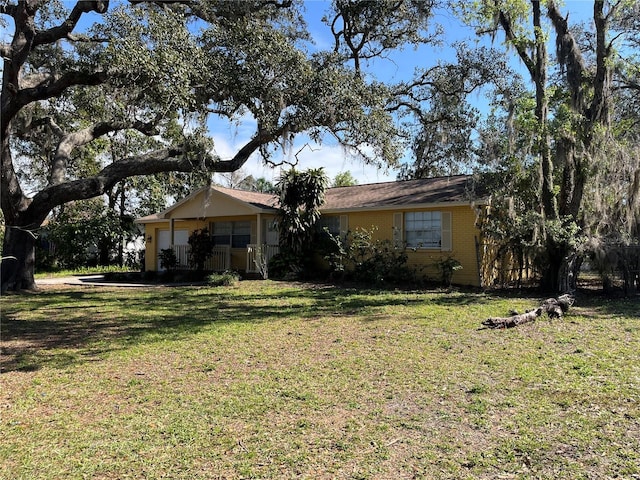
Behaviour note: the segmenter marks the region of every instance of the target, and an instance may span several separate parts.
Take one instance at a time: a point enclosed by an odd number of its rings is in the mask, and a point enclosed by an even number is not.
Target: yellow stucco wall
[[[230,197],[216,190],[202,190],[187,201],[175,207],[170,213],[173,218],[207,218],[225,216],[232,217],[230,216],[255,215],[256,209],[244,203]]]
[[[459,261],[463,268],[453,274],[453,284],[479,286],[478,259],[476,253],[476,238],[480,236],[476,224],[476,212],[472,206],[459,206],[422,209],[418,211],[438,211],[451,213],[452,227],[452,251],[441,251],[437,249],[420,249],[408,252],[409,264],[421,267],[421,272],[430,279],[439,280],[439,273],[435,264],[441,259],[451,256]],[[364,229],[373,230],[373,239],[393,241],[393,214],[419,210],[399,210],[345,212],[348,217],[348,230]],[[169,221],[145,225],[146,250],[145,265],[147,270],[157,270],[157,246],[158,230],[169,230]],[[210,221],[256,221],[256,215],[237,215],[193,220],[175,220],[174,229],[187,229],[191,232],[196,229],[208,227]],[[242,270],[246,269],[246,249],[231,249],[232,258],[231,265],[233,269]],[[150,235],[152,240],[148,241]]]
[[[476,248],[476,237],[479,237],[479,232],[476,226],[476,212],[470,205],[442,208],[427,208],[419,210],[406,210],[370,211],[353,212],[348,214],[348,230],[353,231],[360,229],[373,230],[373,239],[393,241],[393,221],[394,213],[405,213],[409,211],[432,211],[451,212],[452,226],[452,251],[441,251],[437,249],[419,249],[408,252],[408,264],[420,267],[422,272],[430,279],[439,280],[440,274],[435,264],[441,259],[451,256],[459,261],[463,268],[455,272],[452,280],[454,284],[480,286]]]
[[[145,239],[146,244],[145,253],[145,269],[149,271],[156,271],[159,251],[158,246],[159,230],[170,230],[170,223],[168,219],[166,222],[150,223],[145,225]],[[174,225],[174,230],[188,230],[189,234],[198,229],[209,228],[210,222],[214,221],[221,222],[248,221],[257,221],[256,215],[234,215],[232,216],[221,216],[213,218],[182,220],[175,220]],[[232,248],[230,252],[231,254],[231,268],[234,270],[245,270],[247,266],[247,248]],[[271,215],[262,215],[261,218],[270,219],[274,217]]]

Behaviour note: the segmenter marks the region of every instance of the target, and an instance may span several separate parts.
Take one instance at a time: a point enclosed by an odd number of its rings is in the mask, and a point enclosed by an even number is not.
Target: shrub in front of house
[[[175,252],[171,247],[166,249],[162,249],[158,255],[160,262],[160,267],[168,271],[174,270],[178,264],[178,259]]]
[[[221,273],[214,273],[207,276],[206,281],[209,286],[231,286],[237,284],[240,280],[240,275],[236,272],[230,271],[226,271]]]
[[[359,228],[343,237],[328,234],[328,237],[334,245],[324,257],[329,263],[332,278],[345,278],[361,283],[379,285],[394,285],[412,283],[421,281],[418,270],[408,265],[408,256],[405,248],[396,247],[390,240],[373,240],[374,227],[370,230]]]
[[[273,279],[284,280],[296,280],[300,278],[305,270],[305,263],[303,257],[289,250],[285,250],[273,256],[269,261],[268,266],[269,277]]]
[[[463,268],[460,262],[452,256],[448,256],[439,260],[436,265],[441,275],[441,280],[444,287],[450,288],[454,272],[462,269]]]
[[[189,252],[189,264],[197,271],[203,271],[205,268],[206,261],[210,258],[213,253],[214,245],[213,239],[207,228],[199,230],[195,230],[188,238],[188,243],[190,247]]]

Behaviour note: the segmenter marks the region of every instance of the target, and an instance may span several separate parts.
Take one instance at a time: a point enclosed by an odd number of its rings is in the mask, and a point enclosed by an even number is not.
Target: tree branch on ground
[[[508,317],[492,317],[482,322],[485,327],[491,329],[495,329],[512,328],[527,323],[533,322],[546,313],[550,319],[561,318],[567,313],[575,301],[575,297],[569,294],[565,294],[555,298],[550,298],[544,301],[542,305],[534,309],[521,314],[516,313]]]

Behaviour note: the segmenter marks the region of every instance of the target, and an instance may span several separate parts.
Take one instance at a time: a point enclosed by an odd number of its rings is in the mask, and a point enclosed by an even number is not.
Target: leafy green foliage
[[[280,244],[283,250],[290,252],[295,255],[303,256],[308,251],[315,231],[314,227],[320,215],[320,208],[324,202],[325,191],[327,187],[328,181],[323,168],[311,169],[301,172],[292,168],[281,175],[276,185],[279,192],[279,202],[277,218],[277,226],[279,233]]]
[[[160,264],[161,268],[171,271],[177,267],[178,263],[178,259],[175,252],[172,248],[166,248],[168,249],[163,249],[159,252],[158,256],[160,260]]]
[[[99,253],[101,248],[105,248],[108,253],[115,256],[115,247],[122,238],[130,239],[136,228],[131,218],[121,218],[112,211],[106,210],[104,203],[100,198],[89,202],[74,203],[66,205],[44,229],[41,234],[42,240],[41,245],[46,248],[40,266],[44,268],[50,267],[73,268],[95,264],[99,261]]]
[[[294,253],[290,250],[283,250],[271,258],[268,263],[268,273],[270,278],[275,279],[282,279],[289,280],[298,279],[304,275],[307,272],[311,262],[310,256],[304,256]]]
[[[192,232],[188,239],[188,243],[190,247],[189,260],[191,265],[198,271],[204,270],[205,262],[213,255],[214,242],[207,228],[204,229],[197,229]]]
[[[206,281],[207,285],[215,287],[216,286],[232,286],[237,284],[240,280],[240,275],[236,272],[230,271],[226,271],[221,273],[214,273],[207,276]]]
[[[411,86],[399,87],[400,94],[393,101],[408,107],[402,116],[405,135],[411,139],[412,161],[403,164],[399,174],[400,179],[425,178],[466,173],[479,162],[485,161],[486,153],[478,146],[475,132],[480,123],[481,113],[473,104],[476,95],[483,91],[490,98],[512,92],[522,80],[519,74],[511,69],[504,60],[504,54],[498,50],[478,47],[472,48],[462,42],[455,45],[456,57],[454,62],[439,62],[436,66],[422,71]]]
[[[361,283],[372,285],[388,285],[414,283],[419,281],[418,270],[408,265],[408,256],[405,248],[398,248],[391,241],[373,239],[375,227],[371,229],[357,229],[343,237],[325,232],[330,240],[329,250],[323,257],[329,262],[332,278],[348,278]]]
[[[450,255],[451,256],[444,257],[437,261],[436,265],[441,274],[441,278],[443,286],[447,287],[451,287],[452,277],[455,272],[462,269],[463,267],[457,259]]]
[[[630,141],[628,130],[617,127],[638,118],[627,108],[634,103],[623,84],[636,91],[636,84],[616,63],[633,64],[635,53],[624,45],[635,37],[633,23],[629,21],[634,15],[626,2],[593,1],[592,21],[589,25],[571,25],[557,2],[546,2],[543,10],[540,2],[498,1],[467,4],[467,13],[484,27],[482,31],[495,33],[499,28],[505,33],[506,43],[513,48],[535,84],[535,92],[513,91],[519,95],[501,106],[508,112],[504,117],[507,142],[501,145],[503,165],[521,164],[515,171],[514,184],[525,175],[532,180],[526,196],[518,198],[509,191],[504,192],[512,198],[508,216],[513,220],[514,246],[521,258],[523,239],[536,246],[535,261],[541,272],[542,286],[552,290],[574,290],[581,258],[585,252],[582,246],[586,238],[596,245],[604,237],[622,243],[636,243],[638,236],[638,206],[628,208],[628,200],[637,198],[640,186],[634,179],[638,168],[637,155],[628,153],[637,151],[637,137]],[[556,37],[555,61],[548,61],[547,46],[550,37]]]
[[[357,178],[354,178],[350,171],[343,171],[345,172],[340,172],[335,176],[331,185],[333,187],[338,187],[353,186],[358,184]]]

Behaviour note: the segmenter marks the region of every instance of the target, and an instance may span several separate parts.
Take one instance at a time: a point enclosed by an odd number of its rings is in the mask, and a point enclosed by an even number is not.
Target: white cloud
[[[284,160],[281,166],[266,165],[258,153],[253,154],[242,168],[243,173],[258,178],[263,177],[270,181],[275,182],[283,169],[289,169],[291,163],[296,163],[296,168],[300,170],[323,167],[327,175],[331,180],[340,172],[349,171],[359,184],[375,183],[395,180],[397,171],[388,169],[379,169],[375,166],[367,165],[360,161],[351,158],[340,145],[319,145],[311,143],[305,143],[301,140],[286,152],[285,158],[280,151],[280,159],[276,153],[272,159],[273,163],[279,163]],[[242,138],[238,135],[229,136],[217,132],[214,136],[216,153],[222,158],[231,158],[245,143],[249,137]]]

